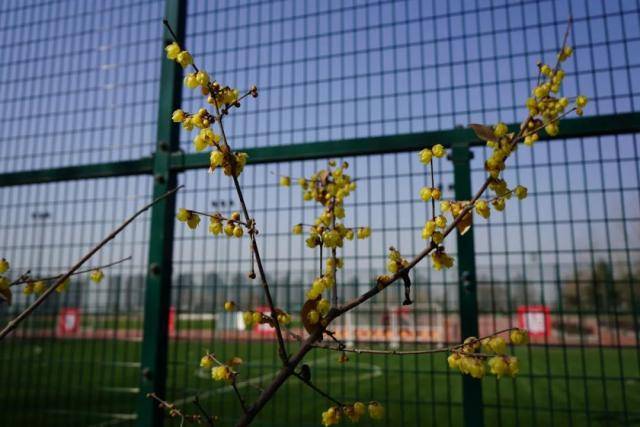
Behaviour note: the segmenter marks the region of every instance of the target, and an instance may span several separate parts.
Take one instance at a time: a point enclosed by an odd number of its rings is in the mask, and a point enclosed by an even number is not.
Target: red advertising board
[[[518,316],[518,327],[527,330],[530,336],[535,337],[549,337],[551,330],[551,322],[550,311],[548,307],[543,305],[531,305],[527,306],[519,306],[517,310]]]
[[[80,328],[80,312],[78,308],[62,308],[59,313],[56,330],[57,336],[73,335],[78,333]]]

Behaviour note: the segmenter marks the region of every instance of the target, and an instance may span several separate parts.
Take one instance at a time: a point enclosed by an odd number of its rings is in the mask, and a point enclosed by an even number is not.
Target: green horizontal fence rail
[[[132,340],[142,340],[141,348],[132,352],[136,362],[128,362],[126,368],[136,373],[133,380],[139,382],[139,388],[123,387],[125,392],[136,398],[135,414],[116,414],[123,423],[135,423],[140,426],[154,426],[163,424],[164,414],[153,401],[146,398],[146,394],[154,392],[169,399],[182,399],[182,403],[187,406],[191,403],[182,396],[197,392],[197,384],[186,381],[178,396],[171,396],[172,389],[166,385],[187,370],[190,375],[193,367],[176,356],[182,356],[181,349],[196,362],[203,349],[198,345],[206,343],[204,339],[196,345],[178,344],[172,349],[168,328],[172,300],[175,296],[192,292],[196,286],[183,283],[182,277],[176,277],[176,263],[187,263],[174,253],[175,247],[183,243],[180,232],[174,229],[176,199],[172,198],[154,207],[149,222],[144,224],[150,238],[143,242],[145,253],[148,258],[143,267],[145,288],[143,318],[126,318],[127,323],[133,323],[141,332],[140,336],[126,337]],[[452,167],[442,172],[451,176],[453,194],[457,200],[465,200],[471,197],[474,179],[483,172],[481,167],[484,143],[478,140],[469,128],[456,127],[448,129],[356,138],[333,138],[329,140],[314,139],[318,142],[288,143],[283,145],[242,148],[249,156],[249,162],[254,168],[269,167],[290,169],[293,161],[309,166],[316,160],[332,158],[362,158],[367,165],[363,181],[374,182],[382,176],[398,182],[398,176],[420,177],[420,172],[408,171],[379,172],[367,162],[373,155],[385,155],[397,162],[399,153],[413,152],[440,143],[451,150],[450,158]],[[181,70],[176,64],[162,60],[159,79],[160,93],[157,102],[158,107],[156,135],[150,156],[100,162],[89,162],[74,166],[36,168],[0,173],[0,189],[11,192],[11,187],[25,187],[40,184],[70,183],[76,180],[81,187],[84,181],[92,180],[103,181],[133,177],[147,177],[154,187],[150,196],[156,197],[176,185],[180,178],[190,179],[196,169],[203,174],[209,165],[209,154],[186,153],[181,150],[179,128],[168,120],[172,110],[182,105],[184,98],[181,85]],[[458,296],[458,306],[451,312],[445,308],[444,315],[452,314],[459,317],[457,334],[462,337],[482,334],[487,326],[480,323],[480,316],[490,312],[495,323],[500,310],[510,313],[514,311],[514,304],[509,300],[505,309],[498,309],[494,291],[502,284],[481,275],[479,259],[498,251],[490,246],[486,248],[478,235],[490,231],[493,224],[476,226],[464,236],[458,236],[456,243],[457,248],[455,290]],[[486,420],[498,419],[498,425],[504,425],[503,418],[520,420],[544,406],[539,401],[544,401],[550,408],[544,407],[544,411],[564,418],[556,424],[563,425],[567,419],[569,424],[581,425],[579,420],[574,423],[573,416],[581,410],[571,408],[571,401],[568,410],[561,406],[554,409],[551,391],[547,397],[534,396],[519,409],[518,402],[513,403],[509,397],[501,396],[497,386],[488,386],[466,377],[462,378],[460,412],[449,394],[444,402],[436,402],[437,398],[433,397],[430,402],[435,415],[437,406],[446,406],[446,422],[459,421],[467,426],[483,426]],[[632,393],[634,388],[625,386],[623,367],[618,374],[610,374],[609,366],[604,366],[604,359],[611,360],[616,356],[622,366],[622,352],[609,358],[600,339],[596,344],[600,359],[599,371],[570,375],[571,367],[565,352],[561,355],[566,359],[560,361],[553,345],[546,341],[537,344],[543,349],[536,349],[535,354],[545,358],[546,371],[538,366],[532,367],[521,381],[527,381],[533,391],[541,382],[551,388],[552,384],[558,386],[550,367],[551,362],[564,363],[565,371],[557,381],[566,389],[576,387],[576,383],[585,388],[596,386],[604,389],[613,383],[621,383],[624,419],[621,423],[634,421],[630,417],[638,411],[625,405],[633,398],[623,394],[628,391]],[[600,137],[612,137],[616,140],[623,135],[631,135],[634,139],[640,131],[640,112],[601,114],[576,118],[569,118],[562,121],[560,134],[554,138],[543,138],[539,144],[560,144],[564,150],[567,144],[579,144],[583,149],[584,139],[594,138],[600,143]],[[165,0],[164,5],[164,15],[169,19],[181,40],[188,35],[187,24],[194,16],[187,16],[187,2],[180,0]],[[587,423],[596,423],[607,418],[608,400],[605,395],[605,411],[589,407],[591,399],[585,391]],[[634,278],[616,279],[610,270],[593,272],[591,280],[610,283],[619,282],[627,283],[631,289],[635,286]],[[539,220],[527,222],[521,219],[513,224],[521,229],[525,227],[535,227],[540,230],[547,226],[557,228],[563,226],[562,220],[551,217],[547,224]],[[607,305],[606,316],[597,310],[593,311],[599,322],[602,317],[615,317],[615,322],[619,321],[618,317],[631,316],[637,332],[639,315],[636,311],[621,314]],[[591,313],[578,302],[574,312],[562,305],[557,311],[563,319],[567,315],[582,318]],[[139,20],[150,25],[161,25],[158,20],[144,19],[144,10],[154,2],[133,2],[130,8],[140,7]],[[287,413],[296,410],[297,402],[288,402],[300,398],[293,390],[283,390]],[[594,160],[582,159],[578,161],[565,160],[560,166],[585,168],[588,162],[604,164],[605,160]],[[225,13],[261,5],[258,1],[246,4],[225,6]],[[254,175],[247,185],[250,190],[262,190],[270,185],[258,182]],[[554,284],[559,288],[563,278],[559,261],[554,266]],[[116,5],[106,7],[103,13],[127,13],[127,6]],[[578,346],[583,368],[591,363],[585,361],[585,350],[587,343],[581,340]],[[47,348],[47,343],[42,337],[33,350],[36,360],[40,351]],[[638,192],[638,187],[627,188],[621,183],[613,191],[622,195],[629,191]],[[267,408],[262,422],[267,425],[278,417]],[[230,275],[233,269],[240,270],[239,262],[230,267],[231,262],[225,261],[225,266],[221,270]],[[383,262],[371,254],[366,261],[370,271],[374,269],[373,265]],[[269,17],[268,24],[274,26],[289,22],[291,18],[275,19]],[[358,208],[364,207],[370,212],[374,204],[369,197],[365,202],[356,203]],[[494,11],[493,7],[476,6],[473,13],[480,14]],[[388,398],[390,386],[397,387],[404,394],[403,386],[410,390],[410,385],[392,383],[392,386],[385,382]],[[339,12],[350,13],[366,6],[342,6]],[[488,288],[491,293],[490,309],[486,309],[487,301],[483,300],[482,292]],[[633,214],[627,213],[628,218],[622,218],[623,227],[637,220]],[[265,366],[252,367],[262,376],[269,367],[268,362],[261,361]],[[446,377],[448,384],[451,373],[434,370],[432,364],[430,373]],[[562,252],[557,243],[550,251],[559,260]],[[589,39],[589,48],[606,46],[608,42],[602,43]],[[322,16],[324,12],[311,12],[303,14],[306,19]],[[517,159],[513,159],[515,171],[526,170],[528,166],[519,164]],[[289,253],[287,260],[290,270],[292,264],[299,261],[295,256]],[[626,251],[628,259],[633,247],[626,241],[621,251]],[[111,406],[100,407],[94,411],[100,415],[100,411],[109,412],[117,404]],[[545,191],[532,188],[532,192],[543,197],[550,197]],[[586,225],[599,224],[600,219],[593,219],[587,215]],[[108,354],[109,347],[94,343],[103,354]],[[609,258],[614,250],[611,242],[604,250]],[[394,2],[372,2],[371,7],[388,5]],[[73,15],[82,18],[91,15],[90,11],[80,12]],[[18,9],[27,13],[38,5],[25,6]],[[624,159],[620,156],[613,158],[619,169]],[[436,415],[429,420],[421,420],[426,424],[437,424]],[[576,22],[590,22],[588,17],[577,16]],[[210,32],[194,31],[196,37],[207,36]],[[637,43],[637,36],[628,36],[628,44]],[[112,368],[119,367],[114,349]],[[262,346],[259,354],[267,359],[273,355],[263,354],[266,347]],[[134,147],[138,145],[147,146],[148,142],[137,144],[134,139],[128,142]],[[55,321],[52,312],[47,312],[47,322]],[[576,287],[580,288],[580,280],[577,270],[575,276]],[[235,349],[242,349],[241,339],[233,344]],[[163,33],[162,44],[168,43],[170,37]],[[531,362],[533,352],[528,348],[526,356]],[[596,264],[595,250],[591,248],[591,259]],[[227,54],[230,49],[221,44],[221,52]],[[523,303],[528,304],[530,296],[525,292]],[[82,360],[83,365],[90,365],[82,359],[86,356],[82,354],[75,359]],[[543,166],[556,166],[550,158]],[[404,410],[404,402],[394,401],[397,406]],[[519,126],[516,122],[508,125],[513,131]],[[249,294],[255,301],[260,299],[253,291]],[[419,390],[416,390],[415,402],[420,403]],[[195,193],[205,192],[202,188],[195,185]],[[603,12],[597,19],[607,18],[610,14]],[[416,23],[407,17],[406,27]],[[631,160],[637,166],[639,160],[637,154]],[[258,212],[265,214],[274,213],[265,208]],[[6,360],[13,361],[12,356],[0,354]],[[633,106],[633,89],[629,86],[630,97]],[[569,348],[571,344],[560,343],[561,348]],[[375,315],[371,310],[366,313],[371,319]],[[269,261],[279,262],[279,254]],[[81,46],[75,46],[80,54],[84,53]],[[511,298],[512,287],[508,287],[507,295]],[[456,16],[447,9],[445,16]],[[394,31],[394,46],[399,45]],[[81,133],[77,128],[66,133]],[[505,249],[504,255],[516,255]],[[575,271],[577,263],[575,259],[571,262]],[[230,281],[239,285],[239,279],[235,278]],[[306,410],[301,403],[298,409],[302,412]],[[43,21],[47,19],[45,12],[41,12]],[[402,409],[400,419],[407,416]],[[589,189],[582,189],[577,192],[587,193]],[[638,349],[638,337],[633,348]],[[231,417],[227,414],[223,421],[228,421]],[[316,424],[318,420],[314,419],[308,424]],[[28,378],[37,384],[39,379]],[[380,23],[378,27],[385,28],[386,24]],[[215,281],[216,293],[220,286]],[[581,295],[573,297],[580,302]],[[117,295],[116,308],[121,297]],[[50,388],[60,385],[49,383]],[[226,187],[219,185],[221,193]],[[318,359],[314,358],[311,363],[318,363]],[[417,413],[416,420],[424,415]],[[376,49],[367,47],[369,53]],[[403,70],[393,70],[399,75]],[[91,193],[93,189],[87,189],[85,193]],[[519,357],[526,355],[524,349]],[[326,59],[332,59],[332,55],[327,55]],[[189,325],[197,321],[188,320]],[[503,223],[494,227],[507,226]],[[189,296],[192,301],[198,297]],[[394,425],[392,420],[386,425]],[[636,309],[638,305],[633,305],[632,310]],[[161,46],[157,45],[159,55]],[[500,33],[499,29],[491,34]],[[72,348],[69,353],[74,357]],[[630,67],[627,60],[627,72]],[[293,209],[289,208],[289,217]],[[491,263],[491,269],[497,268]],[[234,28],[224,27],[229,31]],[[505,59],[514,60],[513,56]],[[426,89],[422,95],[429,93]],[[217,306],[222,302],[216,300]],[[120,321],[116,315],[116,323]],[[427,42],[421,40],[418,44]],[[541,292],[544,301],[544,291]],[[620,177],[619,182],[625,181]],[[595,239],[590,236],[592,243]],[[595,421],[591,421],[592,414]],[[117,194],[110,196],[116,198]]]
[[[472,147],[484,145],[470,129],[454,129],[410,134],[295,144],[284,147],[280,146],[251,148],[243,149],[249,156],[248,163],[253,164],[285,162],[296,160],[308,160],[334,157],[357,156],[414,151],[437,144],[450,148],[459,143],[465,143]],[[102,163],[69,167],[8,173],[0,174],[0,187],[94,178],[149,174],[153,174],[153,158],[109,163]],[[562,131],[556,138],[541,137],[540,141],[560,139],[630,134],[640,132],[640,113],[617,114],[566,119],[562,121]],[[184,171],[192,169],[205,168],[209,167],[209,155],[203,154],[173,152],[170,159],[170,167],[172,171]],[[512,124],[508,126],[512,130],[517,129],[518,124]]]

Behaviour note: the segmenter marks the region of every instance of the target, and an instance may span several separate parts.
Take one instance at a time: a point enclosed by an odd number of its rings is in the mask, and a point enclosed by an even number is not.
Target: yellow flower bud
[[[287,176],[283,176],[281,177],[279,182],[281,186],[288,187],[291,185],[291,178]]]
[[[3,259],[0,259],[0,274],[2,274],[9,270],[10,268],[10,264],[5,258],[1,258]]]
[[[197,83],[201,86],[206,87],[208,84],[210,80],[209,76],[207,72],[203,70],[201,70],[197,72],[196,77]]]
[[[431,150],[433,155],[438,158],[439,158],[443,157],[446,153],[446,151],[444,147],[440,144],[437,144],[433,146]]]
[[[172,115],[172,121],[176,123],[178,123],[184,121],[185,117],[185,113],[180,109],[178,109],[174,111]]]
[[[200,367],[208,369],[212,368],[213,364],[213,359],[210,355],[206,355],[202,357],[200,361]]]
[[[173,42],[165,47],[166,55],[167,53],[167,58],[171,60],[175,60],[177,58],[181,51],[180,47],[177,42]]]
[[[188,66],[189,65],[193,64],[193,59],[191,55],[188,51],[181,51],[181,52],[177,54],[176,59],[177,62],[184,68]]]

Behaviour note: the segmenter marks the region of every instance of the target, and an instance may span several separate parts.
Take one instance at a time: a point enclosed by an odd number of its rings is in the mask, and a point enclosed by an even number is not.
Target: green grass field
[[[46,340],[10,340],[0,351],[2,388],[0,392],[3,426],[132,425],[131,415],[135,412],[139,371],[140,343],[117,341]],[[486,425],[615,426],[640,424],[640,386],[639,355],[632,349],[573,349],[534,347],[516,349],[523,371],[517,380],[488,378],[482,381]],[[378,399],[387,407],[386,421],[378,424],[391,426],[462,425],[461,375],[446,369],[445,355],[409,357],[352,356],[347,364],[336,363],[337,353],[316,350],[308,360],[314,382],[343,402]],[[250,401],[259,393],[257,387],[267,384],[276,366],[274,347],[271,343],[250,342],[210,343],[180,341],[171,343],[169,353],[168,398],[178,402],[193,414],[192,396],[199,394],[201,399],[220,419],[219,425],[231,425],[241,409],[228,388],[209,380],[208,373],[199,369],[198,362],[204,350],[209,349],[222,358],[238,355],[245,359],[239,380],[242,391]],[[294,379],[285,385],[257,420],[256,426],[320,426],[320,413],[330,405],[324,399]]]

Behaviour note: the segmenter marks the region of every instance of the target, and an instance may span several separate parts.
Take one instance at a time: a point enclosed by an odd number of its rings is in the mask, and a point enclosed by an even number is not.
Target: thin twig
[[[247,409],[245,401],[238,389],[236,382],[236,376],[234,375],[233,381],[231,385],[239,401],[244,413],[246,413]]]
[[[64,282],[87,261],[97,252],[120,233],[132,222],[143,213],[159,202],[171,196],[184,186],[180,186],[168,191],[161,196],[157,198],[140,209],[126,220],[99,243],[83,256],[74,266],[70,268],[68,272],[58,278],[53,285],[46,290],[28,307],[6,325],[0,332],[0,340],[4,339],[14,329],[38,307],[44,302],[46,298],[53,293],[58,286]]]
[[[224,216],[218,213],[217,212],[212,214],[196,210],[190,209],[188,209],[188,211],[199,215],[211,218],[219,219],[222,222],[226,221],[242,225],[247,228],[249,229],[250,228],[249,224],[244,222],[240,220],[235,220]]]
[[[176,416],[180,417],[180,426],[182,426],[185,420],[190,422],[199,424],[201,419],[200,415],[193,415],[185,414],[174,404],[166,401],[157,396],[155,393],[148,393],[145,397],[155,400],[159,403],[159,407],[165,409],[169,410],[170,417],[174,417]]]
[[[71,276],[77,275],[93,271],[97,269],[105,269],[110,267],[127,261],[133,258],[129,255],[128,257],[106,264],[74,272]],[[24,275],[10,285],[13,286],[29,282],[44,281],[48,281],[57,279],[63,276],[65,274],[57,274],[59,275],[40,278],[22,278]]]
[[[295,372],[294,371],[293,375],[316,392],[337,405],[340,407],[345,407],[344,403],[341,402],[331,396],[316,386],[310,381],[301,376],[299,373]]]
[[[360,354],[392,355],[402,356],[407,355],[416,355],[431,354],[454,351],[463,347],[470,343],[462,343],[452,346],[421,350],[381,350],[365,348],[356,348],[344,347],[341,345],[336,346],[328,344],[314,344],[313,347],[327,350]],[[480,341],[508,332],[519,329],[514,327],[501,330],[473,341],[474,342]]]
[[[277,314],[264,269],[255,237],[255,229],[251,226],[249,232],[251,239],[251,248],[254,255],[263,289],[266,299],[271,311],[271,316],[276,332],[278,343],[279,356],[284,364],[288,363],[289,358],[283,337],[281,327],[277,318]],[[212,82],[209,82],[207,86],[213,99],[223,142],[226,147],[230,152],[230,147],[223,123],[223,116],[215,96],[215,92]],[[232,176],[237,195],[239,199],[245,219],[246,223],[255,224],[249,213],[240,184],[234,170]],[[179,42],[167,19],[165,17],[163,23],[170,33],[176,43]],[[200,72],[194,60],[191,65],[196,72]]]
[[[211,417],[204,407],[201,404],[198,396],[196,395],[193,400],[194,405],[195,405],[202,414],[207,422],[208,425],[212,427],[214,426],[214,422],[213,417]]]

